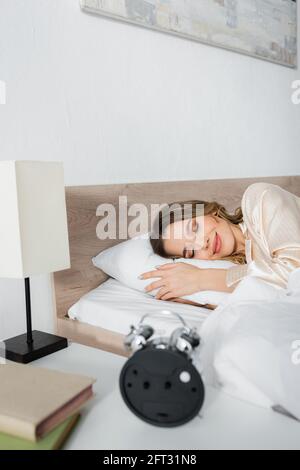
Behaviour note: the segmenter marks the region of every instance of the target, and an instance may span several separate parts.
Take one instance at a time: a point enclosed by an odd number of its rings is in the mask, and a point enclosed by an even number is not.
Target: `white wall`
[[[7,105],[0,105],[0,159],[17,159],[62,160],[65,165],[66,185],[102,183],[300,174],[300,107],[292,104],[290,98],[292,81],[300,78],[300,72],[267,62],[163,34],[85,14],[79,10],[79,0],[0,0],[0,80],[5,80],[7,85]],[[22,281],[0,280],[0,338],[23,332],[25,328]],[[49,280],[47,276],[32,279],[32,296],[35,326],[42,329],[52,329],[52,306]]]

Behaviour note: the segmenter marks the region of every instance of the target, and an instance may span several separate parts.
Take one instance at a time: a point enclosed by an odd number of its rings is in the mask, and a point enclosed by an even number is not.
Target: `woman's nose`
[[[195,243],[195,248],[198,250],[207,250],[209,246],[209,236],[208,238],[206,237],[202,240],[197,237],[196,236]]]

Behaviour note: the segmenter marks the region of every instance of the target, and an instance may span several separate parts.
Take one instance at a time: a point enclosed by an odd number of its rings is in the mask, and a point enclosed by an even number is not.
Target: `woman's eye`
[[[195,221],[197,220],[193,220],[192,229],[193,232],[196,233],[197,233],[199,226],[199,224]]]
[[[193,258],[195,255],[195,250],[193,249],[187,249],[186,251],[185,249],[184,258],[189,259]]]

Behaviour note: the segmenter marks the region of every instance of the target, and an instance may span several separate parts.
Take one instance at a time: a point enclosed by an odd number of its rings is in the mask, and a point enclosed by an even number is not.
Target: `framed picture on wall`
[[[165,32],[175,34],[182,37],[231,50],[291,67],[297,67],[297,0],[80,0],[82,9],[91,12]]]

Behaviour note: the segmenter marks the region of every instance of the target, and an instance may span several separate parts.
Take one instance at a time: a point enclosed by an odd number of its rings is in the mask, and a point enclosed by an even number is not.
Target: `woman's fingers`
[[[175,263],[167,263],[169,264],[159,265],[161,266],[156,266],[156,269],[159,270],[166,270],[175,268],[178,265]]]
[[[156,271],[152,271],[144,273],[139,276],[140,279],[144,280],[152,278],[160,278],[162,277],[161,272],[160,274],[158,270],[154,270]]]
[[[162,300],[162,297],[168,293],[169,292],[169,288],[165,287],[163,287],[163,289],[162,287],[156,295],[155,298],[158,300]]]
[[[151,291],[161,287],[165,286],[165,281],[161,280],[154,282],[150,284],[147,287],[146,285],[145,291],[147,292],[151,292]]]
[[[167,292],[167,293],[161,296],[160,299],[160,300],[165,301],[173,300],[176,296],[175,297],[174,293],[170,292]]]
[[[156,270],[147,272],[140,275],[139,278],[145,280],[145,279],[154,278],[159,278],[163,277],[163,271],[169,271],[167,270],[173,269],[179,265],[174,263],[172,264],[167,264],[159,266],[156,267]]]

